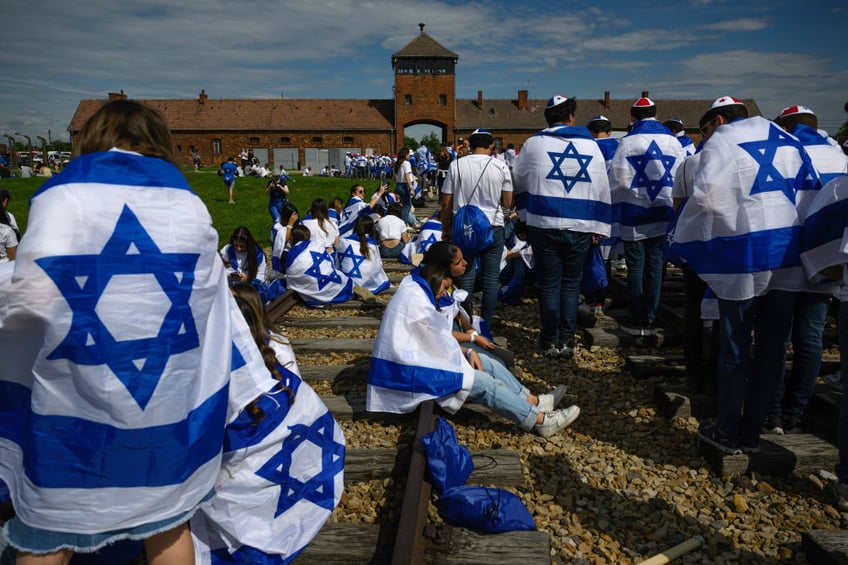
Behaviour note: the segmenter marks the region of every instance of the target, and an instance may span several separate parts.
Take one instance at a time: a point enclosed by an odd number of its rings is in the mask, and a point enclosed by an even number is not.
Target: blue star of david
[[[306,270],[306,274],[315,278],[318,285],[318,290],[323,290],[324,287],[331,282],[340,283],[341,279],[337,272],[332,268],[333,264],[333,260],[326,251],[322,253],[310,250],[310,254],[313,262],[312,266]],[[321,265],[325,262],[330,263],[331,269],[329,273],[322,273]]]
[[[431,232],[428,237],[421,241],[420,246],[420,252],[425,253],[431,245],[440,240],[436,236],[435,232]]]
[[[808,155],[805,151],[801,151],[802,163],[797,174],[794,178],[785,178],[773,164],[778,148],[788,146],[800,150],[801,146],[799,142],[774,124],[770,124],[768,138],[764,140],[740,143],[739,146],[747,152],[757,163],[759,167],[749,195],[775,191],[783,193],[789,201],[795,204],[796,186],[802,189],[815,189],[817,182],[813,167]]]
[[[54,282],[72,310],[71,326],[65,339],[48,355],[48,359],[67,359],[79,365],[107,365],[127,389],[140,408],[144,410],[160,379],[170,356],[190,350],[200,345],[189,301],[194,279],[194,270],[200,254],[178,253],[162,253],[130,208],[125,205],[110,238],[99,254],[54,256],[37,259],[37,263]],[[171,304],[156,337],[117,341],[97,314],[96,305],[113,276],[152,274]]]
[[[671,171],[677,158],[673,155],[667,155],[663,154],[656,141],[652,140],[645,154],[641,155],[627,156],[626,158],[636,171],[630,187],[632,189],[636,189],[641,187],[645,187],[650,200],[653,202],[657,197],[664,187],[673,187],[673,178]],[[663,174],[658,178],[651,178],[648,174],[646,169],[649,162],[654,160],[659,161],[663,168]]]
[[[365,261],[365,257],[356,254],[353,248],[353,245],[348,245],[344,252],[339,255],[340,259],[340,264],[344,264],[344,259],[349,259],[352,264],[351,268],[347,271],[350,277],[362,279],[362,274],[359,268]]]
[[[560,180],[563,184],[566,193],[570,193],[571,190],[577,182],[592,182],[587,168],[593,157],[590,155],[585,155],[579,154],[573,143],[568,143],[567,147],[562,153],[552,152],[547,152],[552,162],[553,166],[551,170],[546,177],[547,179]],[[576,161],[579,168],[577,174],[573,176],[565,175],[562,170],[561,167],[566,159],[572,159]]]
[[[344,223],[347,223],[354,211],[348,208],[345,208],[342,213],[343,217]]]
[[[291,426],[291,435],[283,441],[279,452],[270,457],[266,463],[256,471],[256,475],[280,486],[280,494],[275,512],[275,518],[290,509],[298,502],[305,499],[331,512],[334,506],[334,477],[343,470],[345,446],[335,441],[333,436],[335,424],[329,411],[308,426],[301,424]],[[300,445],[308,441],[321,449],[321,471],[309,480],[303,482],[290,476],[293,454]]]

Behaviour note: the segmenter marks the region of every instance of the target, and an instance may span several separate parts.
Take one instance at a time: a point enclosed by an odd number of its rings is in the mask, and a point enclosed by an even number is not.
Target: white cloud
[[[703,25],[704,29],[715,31],[734,32],[751,32],[763,30],[769,27],[769,23],[766,19],[752,18],[741,18],[739,19],[722,21],[711,24]]]

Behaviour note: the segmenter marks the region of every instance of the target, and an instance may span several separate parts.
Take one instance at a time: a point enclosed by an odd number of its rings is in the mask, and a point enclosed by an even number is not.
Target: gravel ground
[[[501,307],[498,334],[508,338],[524,383],[535,392],[544,392],[564,382],[570,389],[562,404],[578,404],[582,414],[569,429],[547,440],[524,432],[504,420],[458,415],[452,419],[460,442],[471,449],[510,448],[521,454],[526,480],[525,487],[513,490],[532,512],[538,528],[551,534],[553,563],[636,563],[693,537],[703,537],[702,547],[679,558],[679,563],[807,563],[801,551],[801,534],[812,529],[838,529],[848,527],[848,515],[836,511],[825,479],[815,476],[781,478],[764,476],[716,477],[699,454],[695,418],[668,420],[657,414],[652,402],[652,389],[661,379],[634,380],[624,369],[625,350],[607,348],[579,349],[573,362],[552,362],[537,355],[538,309],[536,300],[525,300],[521,306]],[[349,486],[333,519],[338,522],[379,523],[396,521],[402,494],[392,478]],[[341,421],[349,447],[407,447],[415,432],[404,425]],[[292,338],[318,337],[372,337],[376,330],[306,330],[282,327],[282,332]],[[365,382],[312,383],[319,394],[365,395]],[[357,315],[355,311],[334,312],[308,309],[298,305],[286,317]],[[362,354],[330,353],[332,364],[366,361]],[[326,356],[298,355],[300,366],[327,363]],[[642,353],[664,354],[681,352],[673,349],[638,350]],[[431,520],[440,520],[431,504]]]

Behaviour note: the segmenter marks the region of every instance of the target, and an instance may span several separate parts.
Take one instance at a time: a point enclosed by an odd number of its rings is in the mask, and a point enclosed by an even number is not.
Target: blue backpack
[[[490,247],[494,241],[494,233],[489,220],[480,208],[470,204],[466,204],[458,209],[454,216],[451,241],[462,250],[464,255],[477,255]],[[484,168],[468,199],[470,203],[487,167],[491,162],[491,158]],[[459,183],[461,187],[461,178]]]

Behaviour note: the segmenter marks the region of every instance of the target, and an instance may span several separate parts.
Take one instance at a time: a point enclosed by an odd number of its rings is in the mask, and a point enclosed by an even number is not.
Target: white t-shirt
[[[18,243],[18,240],[14,230],[8,225],[0,223],[0,263],[4,263],[9,261],[7,249],[17,247]]]
[[[488,218],[492,226],[504,226],[504,217],[500,203],[503,192],[512,192],[513,188],[511,174],[505,162],[486,155],[472,154],[452,162],[441,191],[446,194],[453,194],[453,210],[454,214],[461,206],[472,204],[478,207]],[[473,198],[469,199],[473,191]]]
[[[323,247],[334,248],[336,239],[339,235],[338,225],[331,219],[326,220],[323,227],[326,231],[322,230],[318,223],[318,219],[310,218],[301,222],[310,230],[310,240],[320,244]]]
[[[412,174],[412,168],[410,163],[408,160],[404,160],[398,172],[395,176],[395,183],[407,183],[406,173]]]
[[[406,223],[401,219],[393,215],[386,215],[376,222],[375,226],[375,230],[380,241],[396,239],[400,239],[406,230]]]

